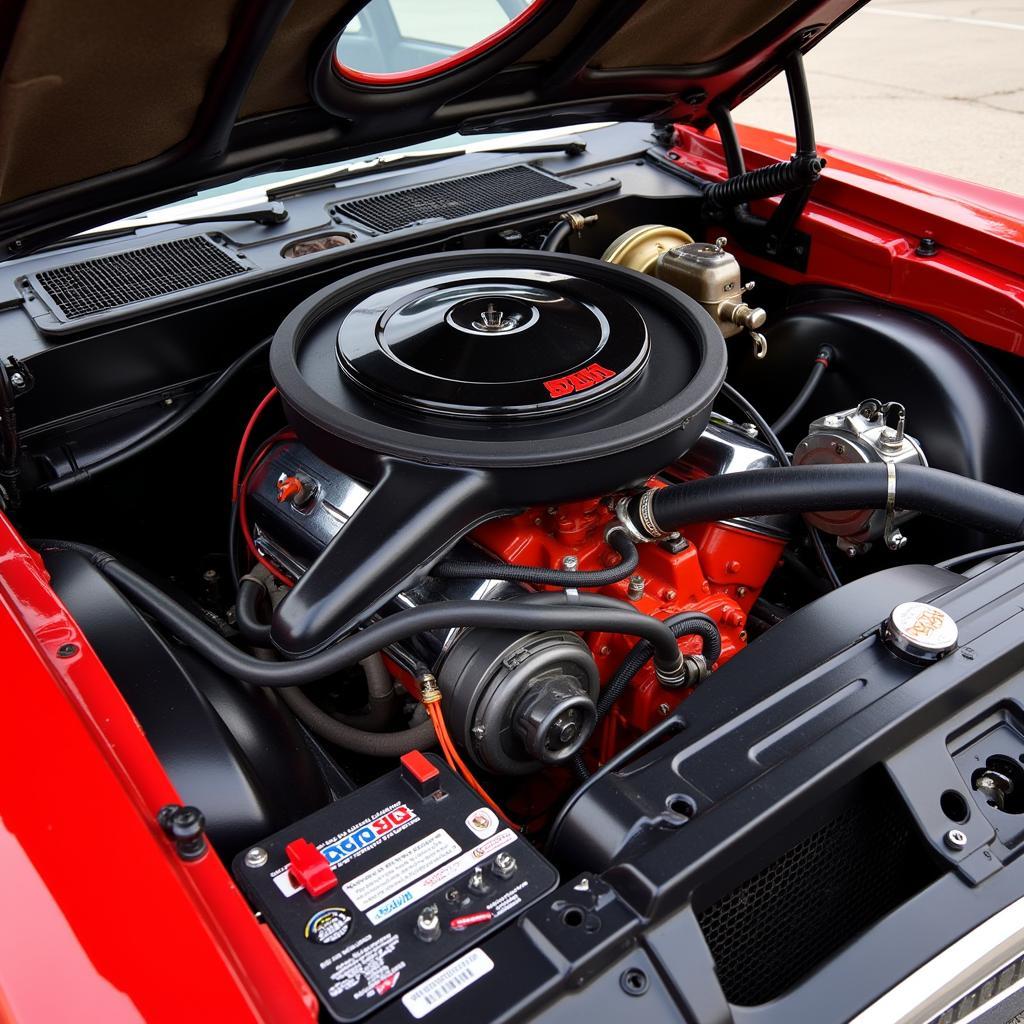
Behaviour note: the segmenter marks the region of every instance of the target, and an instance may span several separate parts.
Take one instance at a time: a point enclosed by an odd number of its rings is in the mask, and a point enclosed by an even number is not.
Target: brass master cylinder
[[[766,338],[759,332],[766,320],[765,309],[750,306],[742,296],[754,286],[753,282],[742,284],[739,264],[734,256],[725,250],[726,239],[720,238],[713,242],[695,242],[685,232],[662,225],[644,225],[628,231],[612,242],[603,255],[603,259],[656,277],[678,288],[700,302],[718,324],[725,338],[747,330],[754,344],[756,357],[763,358],[767,351]]]

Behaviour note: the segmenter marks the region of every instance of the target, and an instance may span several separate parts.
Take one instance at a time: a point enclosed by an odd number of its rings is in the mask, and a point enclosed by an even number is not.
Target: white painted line
[[[1024,23],[1015,23],[965,17],[935,14],[888,9],[873,8],[869,6],[861,13],[961,24],[970,25],[979,27],[1018,31],[1024,31]]]

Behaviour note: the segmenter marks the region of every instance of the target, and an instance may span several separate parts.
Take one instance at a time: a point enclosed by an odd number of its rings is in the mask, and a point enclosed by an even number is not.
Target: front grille
[[[795,845],[762,870],[697,915],[699,923],[714,959],[719,982],[729,1002],[739,1005],[758,1005],[780,996],[835,951],[938,877],[939,872],[900,798],[886,785],[857,798],[847,809]]]
[[[429,219],[451,220],[539,199],[573,190],[573,186],[526,165],[519,165],[359,198],[338,204],[335,208],[336,212],[382,233],[390,232]]]
[[[39,273],[37,282],[65,318],[71,320],[101,313],[138,302],[186,290],[243,273],[246,268],[204,236],[198,235],[58,267]]]

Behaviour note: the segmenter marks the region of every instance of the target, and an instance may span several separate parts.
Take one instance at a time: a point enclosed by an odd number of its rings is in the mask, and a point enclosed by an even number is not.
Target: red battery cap
[[[325,855],[306,839],[300,838],[287,844],[285,850],[289,860],[291,876],[297,884],[306,889],[312,897],[319,897],[338,885],[338,881]]]
[[[424,797],[439,787],[439,769],[419,751],[414,750],[401,756],[402,773],[408,782]]]

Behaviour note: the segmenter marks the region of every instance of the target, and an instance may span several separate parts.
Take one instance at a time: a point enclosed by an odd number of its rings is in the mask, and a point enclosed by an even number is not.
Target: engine
[[[424,660],[450,692],[459,738],[480,768],[504,774],[520,774],[565,761],[590,743],[594,761],[602,761],[670,714],[714,666],[703,664],[677,686],[664,686],[649,663],[642,665],[592,737],[596,721],[594,707],[602,690],[635,642],[621,633],[586,633],[584,645],[572,634],[510,638],[473,629],[460,636],[423,636],[388,652],[393,670],[414,690],[412,667]],[[584,573],[601,572],[620,577],[594,591],[633,605],[638,611],[664,620],[688,611],[706,614],[716,625],[721,638],[716,663],[724,663],[747,643],[747,616],[786,546],[789,525],[785,517],[757,517],[695,526],[655,544],[640,545],[637,566],[626,574],[614,571],[623,558],[607,539],[619,525],[611,497],[599,496],[579,501],[531,508],[481,524],[456,550],[463,564],[476,564],[481,576],[427,580],[397,595],[394,609],[461,597],[494,598],[522,592],[528,584],[488,580],[486,563]],[[248,482],[246,502],[258,550],[291,578],[298,580],[366,499],[368,489],[326,464],[297,441],[275,443],[255,467]],[[689,453],[649,481],[654,485],[777,465],[772,452],[731,423],[710,423]],[[548,725],[534,728],[537,699],[554,689]],[[698,636],[687,636],[679,642],[684,655],[700,657],[704,646]],[[491,690],[504,695],[498,704],[485,698]]]

